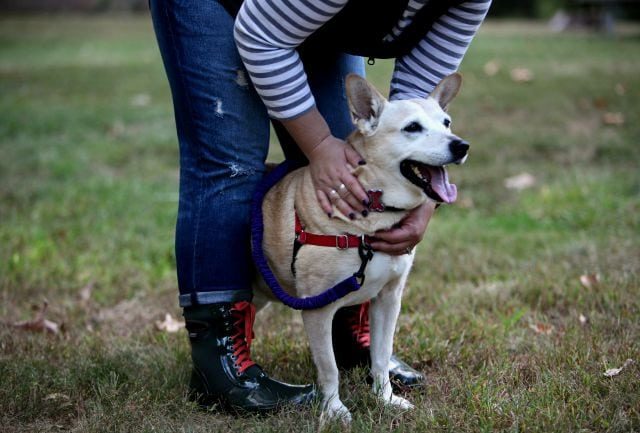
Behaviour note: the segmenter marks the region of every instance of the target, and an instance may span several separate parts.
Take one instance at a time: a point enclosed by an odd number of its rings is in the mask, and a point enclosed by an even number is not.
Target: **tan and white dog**
[[[455,185],[449,184],[444,165],[465,162],[469,145],[451,132],[450,117],[444,110],[460,89],[461,77],[457,73],[443,79],[427,99],[388,101],[365,80],[357,75],[347,76],[346,83],[348,100],[353,120],[357,128],[347,140],[368,163],[352,169],[365,190],[382,190],[384,206],[396,209],[392,212],[372,212],[365,218],[351,220],[334,208],[333,218],[329,218],[318,205],[310,173],[306,167],[292,172],[270,190],[263,203],[264,227],[263,247],[270,266],[281,285],[291,296],[306,297],[316,295],[335,285],[359,269],[361,262],[357,249],[340,249],[305,244],[296,254],[294,275],[291,265],[294,242],[294,209],[308,232],[331,235],[373,235],[377,230],[390,228],[402,220],[412,210],[429,200],[440,202],[453,202],[457,194]],[[350,413],[339,397],[339,375],[332,347],[332,320],[338,308],[370,301],[371,371],[374,392],[386,403],[405,409],[414,407],[409,401],[392,393],[389,377],[389,364],[402,293],[414,258],[414,252],[396,257],[376,252],[366,269],[366,281],[360,289],[320,309],[303,311],[302,316],[315,364],[318,370],[318,384],[323,397],[323,419],[339,417],[347,423],[351,419]]]

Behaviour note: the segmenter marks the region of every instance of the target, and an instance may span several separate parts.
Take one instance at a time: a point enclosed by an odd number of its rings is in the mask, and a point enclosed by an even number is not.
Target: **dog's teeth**
[[[426,182],[427,180],[420,170],[417,166],[412,166],[412,169],[415,175],[421,180]]]

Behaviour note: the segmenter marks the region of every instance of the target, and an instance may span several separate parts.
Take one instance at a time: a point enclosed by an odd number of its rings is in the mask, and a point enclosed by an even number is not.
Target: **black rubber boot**
[[[315,388],[311,385],[291,385],[271,379],[263,371],[250,357],[250,344],[253,337],[252,327],[255,315],[255,307],[250,302],[243,301],[234,303],[225,303],[187,307],[183,310],[192,350],[193,369],[190,384],[190,396],[200,404],[207,407],[218,403],[228,409],[237,409],[254,412],[270,411],[287,404],[300,405],[310,403],[315,395]]]
[[[333,347],[338,367],[344,370],[348,370],[357,367],[370,367],[371,362],[370,355],[370,334],[368,306],[369,302],[360,305],[345,307],[337,311],[332,324]],[[403,361],[392,355],[390,361],[390,369],[389,373],[391,382],[395,388],[415,387],[424,386],[424,375],[411,367]]]

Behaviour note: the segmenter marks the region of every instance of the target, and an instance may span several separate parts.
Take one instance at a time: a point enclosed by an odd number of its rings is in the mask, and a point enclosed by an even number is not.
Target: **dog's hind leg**
[[[408,400],[393,394],[389,376],[389,368],[390,358],[392,354],[394,333],[401,304],[402,286],[397,287],[397,283],[392,287],[387,287],[380,292],[378,296],[371,301],[369,313],[370,314],[371,338],[370,352],[371,358],[371,374],[373,378],[373,391],[385,403],[405,409],[410,409],[414,407]]]
[[[321,423],[334,419],[338,419],[347,424],[351,421],[351,415],[348,409],[341,401],[339,395],[339,374],[332,346],[332,320],[336,310],[331,306],[316,310],[306,310],[302,312],[302,316],[306,332],[308,336],[313,359],[318,371],[318,381],[323,401],[323,411],[321,417]]]
[[[271,305],[271,299],[262,293],[262,292],[254,290],[254,294],[252,302],[256,308],[256,312],[262,311],[266,308]]]

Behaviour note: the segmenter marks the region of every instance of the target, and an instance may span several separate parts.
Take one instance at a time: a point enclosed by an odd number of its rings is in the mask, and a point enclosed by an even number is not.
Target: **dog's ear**
[[[353,122],[361,133],[366,136],[372,135],[375,131],[378,125],[378,121],[386,103],[386,99],[370,84],[363,78],[355,74],[349,74],[346,78],[346,91],[349,107]]]
[[[458,73],[454,73],[442,79],[429,96],[436,100],[442,108],[444,110],[446,110],[449,104],[457,94],[462,84],[462,76]]]

